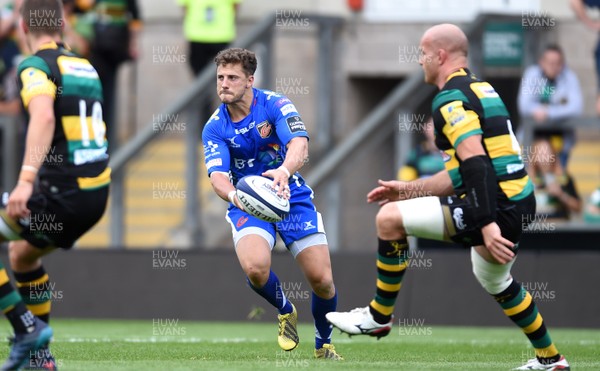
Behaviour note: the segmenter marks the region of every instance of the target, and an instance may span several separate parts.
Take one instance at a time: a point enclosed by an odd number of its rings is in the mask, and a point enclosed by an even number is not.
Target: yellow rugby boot
[[[344,360],[344,358],[336,352],[335,347],[331,344],[323,344],[323,347],[319,349],[315,349],[315,358],[320,359],[329,359],[333,360],[340,361]]]
[[[299,338],[297,330],[297,312],[295,306],[292,304],[293,311],[290,313],[281,315],[278,315],[279,326],[278,341],[279,346],[285,351],[290,351],[297,347],[299,342]]]

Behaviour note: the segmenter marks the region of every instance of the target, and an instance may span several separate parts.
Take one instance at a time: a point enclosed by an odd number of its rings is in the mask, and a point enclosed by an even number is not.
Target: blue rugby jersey
[[[268,170],[277,168],[283,163],[286,153],[286,146],[293,137],[309,137],[305,126],[294,104],[286,97],[271,91],[253,88],[254,96],[249,115],[239,122],[232,122],[225,104],[221,104],[208,121],[203,130],[202,137],[204,149],[205,164],[209,175],[214,171],[230,173],[234,186],[240,178],[249,175],[259,175]],[[293,175],[298,185],[304,182],[297,172]]]

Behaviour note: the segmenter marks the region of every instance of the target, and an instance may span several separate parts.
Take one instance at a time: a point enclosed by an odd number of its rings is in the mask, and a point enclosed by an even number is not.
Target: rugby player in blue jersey
[[[324,316],[329,312],[336,310],[337,296],[333,281],[327,241],[321,216],[312,203],[313,192],[298,172],[308,158],[308,135],[304,124],[294,104],[287,98],[275,92],[253,88],[254,76],[257,65],[255,53],[244,49],[232,48],[221,51],[215,58],[217,73],[217,93],[222,103],[207,122],[202,134],[206,167],[214,190],[218,196],[229,203],[226,218],[232,229],[235,250],[250,287],[278,310],[279,327],[278,344],[284,351],[291,351],[299,344],[296,308],[286,297],[279,279],[271,269],[271,251],[274,246],[277,232],[300,266],[312,288],[312,312],[315,323],[315,358],[343,360],[331,344],[332,328]],[[238,180],[247,175],[262,175],[273,179],[275,187],[279,193],[290,200],[290,213],[282,222],[269,223],[253,217],[246,213],[235,194],[235,186]]]

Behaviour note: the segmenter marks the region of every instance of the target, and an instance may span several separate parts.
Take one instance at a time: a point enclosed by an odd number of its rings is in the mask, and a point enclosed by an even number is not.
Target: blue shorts
[[[312,201],[314,195],[312,189],[304,183],[299,186],[291,181],[290,186],[290,212],[281,222],[270,223],[254,217],[230,204],[225,218],[231,226],[235,246],[243,236],[252,234],[262,236],[269,244],[272,249],[275,244],[276,232],[280,235],[285,245],[295,257],[302,249],[310,246],[327,243],[321,214],[317,211]]]

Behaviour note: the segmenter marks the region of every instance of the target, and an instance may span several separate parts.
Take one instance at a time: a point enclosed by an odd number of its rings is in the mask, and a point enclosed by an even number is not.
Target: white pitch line
[[[477,346],[485,346],[499,344],[529,344],[529,342],[525,339],[492,340],[486,339],[468,339],[438,338],[433,339],[429,336],[395,336],[381,341],[397,343],[418,344],[422,343],[431,344],[461,344]],[[374,343],[374,338],[363,336],[354,336],[350,339],[345,335],[334,336],[333,342],[346,344],[355,343]],[[561,344],[572,344],[584,346],[589,346],[600,345],[600,340],[595,340],[588,339],[573,341],[565,340],[561,341]]]
[[[121,341],[131,343],[256,343],[261,341],[255,338],[223,338],[207,339],[191,337],[193,338],[171,336],[173,337],[161,337],[139,338],[125,338],[121,339],[115,338],[82,338],[78,337],[64,338],[57,338],[53,339],[54,343],[109,343],[117,341]]]
[[[264,339],[239,337],[235,338],[205,338],[193,337],[166,336],[162,337],[151,337],[121,338],[115,337],[109,338],[105,337],[101,338],[73,337],[55,337],[52,342],[65,343],[108,343],[119,341],[130,343],[211,343],[215,344],[222,343],[255,343],[269,341]],[[486,346],[498,344],[529,344],[526,340],[510,339],[506,340],[472,339],[467,339],[439,338],[433,339],[428,336],[415,337],[405,336],[398,336],[396,337],[388,338],[382,341],[398,344],[402,343],[413,344],[425,343],[430,344],[462,344],[476,346]],[[350,338],[338,336],[334,336],[333,342],[342,344],[361,343],[373,343],[374,339],[366,336],[362,337],[356,336]],[[564,340],[560,343],[565,344],[585,346],[600,346],[600,340],[585,339],[574,341]]]

